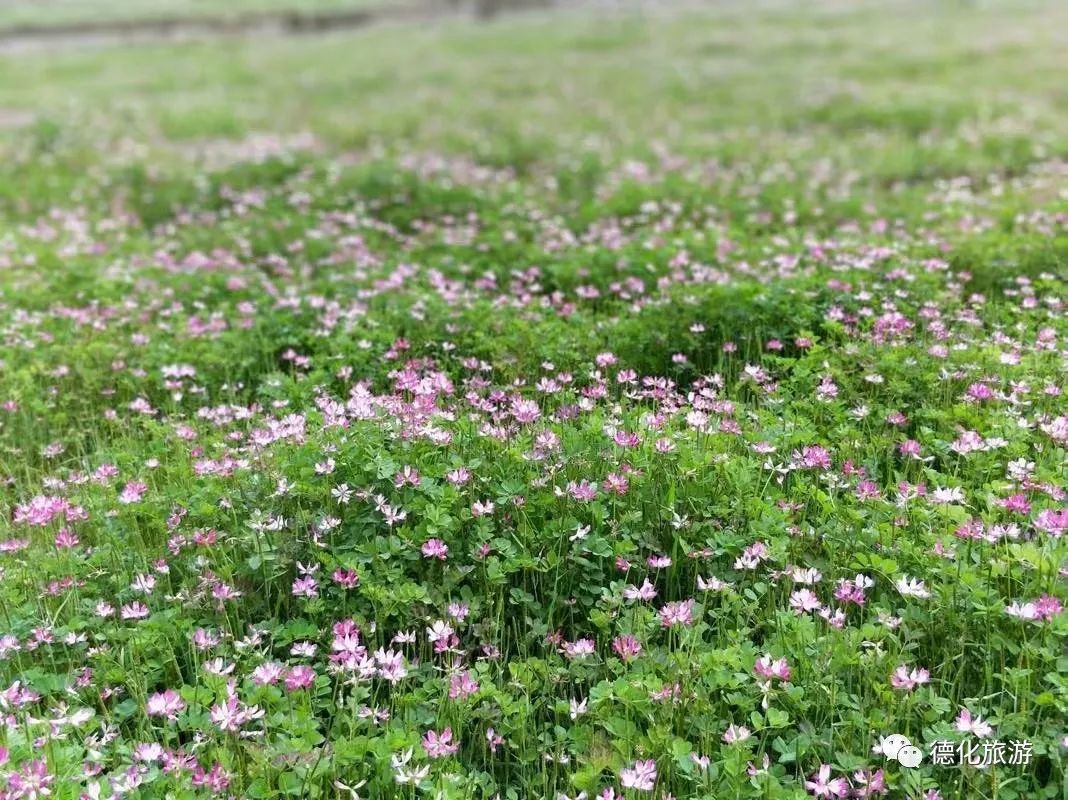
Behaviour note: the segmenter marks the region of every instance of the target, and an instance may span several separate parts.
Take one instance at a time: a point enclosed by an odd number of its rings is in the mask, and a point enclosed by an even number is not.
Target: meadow
[[[307,13],[342,11],[362,8],[397,7],[399,0],[302,0],[296,3],[291,0],[183,0],[37,0],[31,3],[20,0],[0,0],[0,33],[13,29],[36,30],[52,28],[156,20],[180,20],[194,18],[209,18],[228,20],[251,15],[294,12]]]
[[[840,798],[1050,800],[1068,795],[1068,544],[1068,323],[1068,5],[1052,2],[760,2],[532,11],[481,24],[465,19],[386,24],[340,33],[0,53],[0,800],[275,798],[546,800],[687,800]],[[911,769],[888,753],[890,735],[905,735],[925,756]],[[944,741],[975,758],[947,766],[930,755]]]

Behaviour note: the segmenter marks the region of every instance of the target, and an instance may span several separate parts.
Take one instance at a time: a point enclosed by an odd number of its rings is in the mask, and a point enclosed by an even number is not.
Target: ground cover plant
[[[16,32],[12,29],[29,29],[37,32],[55,27],[94,26],[110,23],[127,23],[134,21],[191,19],[196,18],[234,19],[242,16],[297,11],[305,13],[346,11],[356,8],[382,7],[387,8],[398,5],[390,0],[374,4],[366,0],[310,0],[297,4],[283,0],[233,0],[224,4],[210,0],[119,0],[112,2],[93,0],[47,0],[43,2],[28,3],[15,0],[1,0],[0,5],[0,31]]]
[[[319,39],[239,41],[13,55],[0,62],[0,643],[0,798],[911,798],[1059,798],[1066,790],[1068,503],[1065,289],[1068,154],[1063,87],[1065,8],[1053,3],[951,5],[822,3],[535,15],[422,29],[401,25]],[[981,753],[1030,747],[1026,763],[903,766],[884,752],[888,735],[903,734],[926,753],[940,740]]]

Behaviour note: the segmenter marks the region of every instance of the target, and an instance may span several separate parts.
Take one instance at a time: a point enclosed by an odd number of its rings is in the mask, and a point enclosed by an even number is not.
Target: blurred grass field
[[[463,15],[303,36],[239,35],[115,44],[66,37],[0,53],[0,528],[0,612],[0,702],[10,722],[0,741],[0,800],[37,781],[69,800],[113,780],[125,797],[241,797],[623,798],[705,798],[905,797],[929,800],[1055,800],[1064,776],[1065,496],[1064,279],[1068,277],[1068,4],[1046,0],[982,2],[587,2],[480,22]],[[871,738],[900,731],[929,743],[977,729],[981,720],[1004,741],[1036,741],[1031,770],[896,770]],[[126,20],[162,9],[135,1],[77,8]],[[75,5],[0,6],[43,25]],[[161,771],[153,746],[188,749],[193,760]],[[283,0],[240,0],[225,10],[280,8]],[[167,14],[222,8],[191,0]],[[409,645],[407,663],[374,649]],[[333,669],[343,647],[354,684]],[[273,679],[267,654],[287,661]]]
[[[581,224],[613,209],[600,206],[611,175],[689,159],[690,167],[652,197],[675,197],[688,204],[714,203],[740,217],[771,206],[830,234],[838,223],[875,210],[906,225],[924,224],[933,198],[944,199],[962,219],[990,213],[1007,222],[1037,206],[1064,209],[1063,166],[1067,153],[1068,6],[1046,0],[1012,0],[996,3],[844,2],[792,3],[767,0],[757,3],[590,6],[508,15],[487,24],[459,17],[428,23],[398,22],[316,36],[236,36],[106,47],[59,46],[32,52],[0,52],[0,212],[12,225],[70,205],[130,210],[150,229],[220,186],[280,182],[307,166],[328,172],[368,166],[354,181],[373,194],[394,191],[373,170],[402,160],[426,166],[441,155],[512,175],[518,189]],[[404,212],[411,219],[440,212],[441,198],[425,210],[413,205]],[[1018,261],[1027,247],[1017,237],[1004,243]]]
[[[995,193],[1002,216],[1038,203],[1063,205],[1055,167],[1068,156],[1068,88],[1068,6],[1046,0],[1012,0],[996,3],[843,2],[791,3],[770,0],[754,3],[586,6],[509,15],[487,24],[459,17],[428,23],[398,22],[316,36],[236,36],[106,47],[59,46],[38,51],[0,53],[0,210],[12,220],[31,217],[72,202],[101,206],[121,200],[148,221],[164,219],[213,182],[233,180],[229,167],[283,154],[288,162],[279,180],[304,163],[339,167],[445,155],[508,171],[526,191],[548,186],[570,205],[589,203],[605,174],[626,164],[693,158],[736,176],[730,188],[700,177],[711,197],[744,211],[755,199],[825,218],[827,227],[869,206],[911,223],[922,223],[931,195],[952,196],[974,204]],[[1004,186],[1036,168],[1052,175],[1020,189]]]
[[[290,0],[163,0],[121,0],[114,2],[98,0],[3,0],[0,4],[0,30],[22,26],[43,27],[136,20],[179,19],[187,17],[235,17],[243,15],[296,10],[307,12],[330,11],[390,4],[391,0],[379,3],[374,0],[301,0],[297,4]]]
[[[577,11],[519,15],[481,26],[466,20],[439,24],[394,24],[312,38],[268,37],[92,49],[62,48],[0,56],[0,117],[16,120],[3,135],[8,153],[26,143],[26,125],[50,143],[69,145],[105,159],[116,151],[108,142],[133,139],[152,150],[261,132],[310,133],[333,150],[418,148],[470,153],[491,163],[517,165],[587,151],[611,158],[650,152],[657,142],[680,152],[732,159],[790,158],[810,162],[814,153],[878,180],[912,180],[997,167],[1009,169],[1064,154],[1068,13],[1065,3],[1015,1],[1004,3],[925,3],[713,4],[616,13]]]

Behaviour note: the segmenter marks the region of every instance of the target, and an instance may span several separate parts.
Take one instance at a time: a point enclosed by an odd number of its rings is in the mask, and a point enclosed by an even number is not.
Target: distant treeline
[[[437,0],[440,4],[458,11],[470,8],[477,16],[484,18],[490,18],[503,11],[530,8],[542,8],[554,5],[554,0]]]

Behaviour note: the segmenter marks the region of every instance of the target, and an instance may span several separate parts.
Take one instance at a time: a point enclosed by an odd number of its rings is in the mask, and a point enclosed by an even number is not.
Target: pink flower
[[[762,758],[761,767],[757,767],[751,762],[747,762],[747,775],[754,777],[758,775],[767,773],[770,767],[770,757],[765,753]]]
[[[478,684],[471,675],[470,671],[465,671],[459,675],[453,675],[450,681],[450,686],[448,695],[450,699],[465,698],[477,692],[479,688]]]
[[[76,547],[80,543],[76,534],[68,528],[64,528],[58,532],[54,540],[55,546],[60,549],[68,549]]]
[[[241,702],[234,691],[232,682],[226,700],[223,704],[214,704],[210,710],[210,717],[212,721],[222,732],[238,732],[246,723],[264,717],[264,711],[256,706],[248,706]]]
[[[844,798],[849,796],[850,790],[848,782],[843,778],[831,779],[831,765],[822,764],[817,774],[812,776],[805,783],[805,788],[817,798],[829,798],[833,797]]]
[[[657,777],[657,768],[654,760],[637,760],[632,767],[622,769],[620,773],[620,780],[624,788],[631,788],[641,791],[653,791]]]
[[[13,518],[13,523],[38,527],[47,526],[53,519],[61,518],[68,523],[87,519],[88,515],[81,507],[72,505],[66,498],[55,496],[48,496],[40,495],[31,499],[29,503],[15,507]]]
[[[252,671],[251,676],[253,683],[260,686],[267,685],[272,685],[278,682],[281,678],[284,672],[284,666],[276,662],[267,662],[258,666]]]
[[[1068,529],[1068,506],[1059,510],[1047,509],[1040,512],[1035,518],[1034,525],[1036,529],[1047,533],[1058,538]]]
[[[487,500],[488,501],[475,501],[471,506],[471,515],[476,518],[492,515],[495,510],[495,503]]]
[[[595,360],[596,365],[600,368],[604,368],[615,364],[619,361],[616,355],[609,351],[605,351],[596,355]]]
[[[642,647],[639,641],[633,635],[625,635],[613,639],[612,648],[620,657],[625,662],[629,661],[636,657],[641,653]]]
[[[451,484],[458,486],[467,483],[472,477],[471,472],[467,469],[462,467],[457,469],[452,470],[446,474],[445,479]]]
[[[440,734],[434,731],[428,731],[424,736],[422,740],[423,747],[429,758],[439,758],[453,755],[458,753],[459,743],[453,741],[453,735],[451,727],[446,727]]]
[[[502,736],[498,735],[494,728],[491,727],[486,729],[486,735],[487,743],[492,753],[496,754],[499,747],[504,744],[504,739]]]
[[[768,679],[775,678],[786,681],[790,680],[791,674],[791,670],[785,658],[773,660],[770,654],[766,654],[757,660],[754,666],[754,673],[760,677]]]
[[[146,704],[146,711],[149,716],[162,716],[173,722],[177,717],[187,706],[177,692],[171,688],[162,692],[151,695]]]
[[[853,778],[858,787],[854,790],[854,796],[860,798],[873,797],[877,795],[886,795],[888,791],[883,770],[877,770],[873,772],[867,769],[862,770],[858,770],[853,773]]]
[[[1036,609],[1039,617],[1049,622],[1055,616],[1063,611],[1063,605],[1058,598],[1048,595],[1042,595],[1035,603]]]
[[[374,653],[374,658],[378,668],[378,675],[391,684],[395,684],[407,677],[408,673],[403,654],[391,649],[387,651],[381,648]],[[477,683],[474,688],[477,692]]]
[[[980,738],[987,738],[993,734],[993,730],[992,726],[977,715],[973,717],[972,713],[966,708],[962,708],[958,716],[955,721],[955,726],[957,730],[963,733],[972,733]]]
[[[135,760],[145,762],[156,762],[162,759],[164,752],[162,746],[155,742],[138,744],[134,749],[132,755]]]
[[[1031,505],[1026,495],[1022,494],[1014,494],[1000,501],[1000,505],[1005,509],[1011,512],[1023,515],[1029,514],[1031,510]]]
[[[858,485],[856,489],[856,495],[859,500],[874,500],[881,498],[881,493],[877,484],[870,480],[863,480]]]
[[[206,787],[214,794],[220,794],[228,788],[230,781],[230,777],[224,770],[221,764],[216,762],[209,772],[205,772],[204,768],[199,765],[194,769],[192,776],[192,784],[196,787]]]
[[[606,491],[621,497],[625,495],[629,489],[629,480],[624,476],[617,473],[610,473],[605,476],[604,487]]]
[[[727,744],[744,741],[752,736],[751,731],[745,726],[736,726],[732,723],[724,733],[722,737],[723,742]]]
[[[693,612],[695,603],[693,598],[685,601],[668,603],[658,611],[662,627],[674,627],[680,625],[690,626],[694,621]]]
[[[448,553],[448,546],[439,539],[433,538],[422,544],[421,551],[425,558],[436,558],[440,560],[446,560]]]
[[[353,569],[342,570],[337,568],[332,575],[333,581],[346,589],[354,589],[359,583],[360,578],[357,572]]]
[[[146,484],[134,481],[126,484],[119,496],[119,502],[125,504],[130,504],[139,502],[148,488]]]
[[[906,440],[898,445],[899,452],[904,456],[917,459],[921,457],[921,444],[915,440]]]
[[[644,601],[654,599],[657,595],[657,591],[649,581],[645,579],[641,587],[636,587],[632,585],[628,585],[624,588],[623,593],[624,598],[628,600],[639,600]]]
[[[396,488],[401,488],[406,485],[415,487],[419,485],[421,478],[420,474],[416,469],[409,465],[405,465],[394,477],[394,484]]]
[[[512,399],[511,404],[511,412],[516,421],[521,424],[525,424],[536,421],[541,415],[541,412],[537,402],[517,397]]]
[[[902,664],[897,667],[891,676],[890,681],[891,685],[895,688],[910,691],[914,690],[917,686],[925,684],[929,682],[929,671],[925,669],[913,669],[910,671],[906,665]]]
[[[852,603],[863,606],[866,602],[866,598],[865,593],[866,589],[873,585],[873,580],[862,574],[858,574],[854,580],[842,579],[838,581],[834,595],[836,599],[846,603]]]
[[[801,455],[801,460],[804,467],[825,470],[831,469],[831,460],[829,452],[824,448],[817,445],[803,447]]]
[[[598,489],[598,485],[587,480],[582,480],[578,482],[572,481],[568,483],[567,488],[568,493],[575,499],[582,502],[590,502],[596,498]]]
[[[591,655],[595,652],[596,646],[594,640],[587,638],[581,638],[571,642],[565,642],[562,649],[565,656],[570,659],[581,659]]]
[[[696,579],[697,587],[701,592],[718,591],[725,591],[729,589],[730,584],[714,576],[706,580],[703,576],[698,575]]]
[[[310,687],[315,680],[316,674],[311,667],[304,665],[299,665],[290,669],[286,676],[284,684],[287,691],[295,691]]]
[[[120,610],[121,617],[124,619],[142,619],[147,617],[151,614],[148,608],[145,604],[139,602],[135,602],[123,606]]]
[[[40,758],[23,765],[19,771],[11,773],[8,777],[8,789],[10,793],[10,797],[21,800],[35,800],[51,796],[52,792],[50,787],[55,777],[48,772],[47,762]]]
[[[315,599],[319,595],[317,582],[313,575],[308,574],[300,577],[295,580],[292,585],[292,594],[296,597],[305,597],[311,599]]]
[[[807,612],[818,611],[823,607],[817,595],[807,588],[803,588],[792,593],[789,603],[794,612],[799,615]]]
[[[735,561],[734,565],[735,569],[746,569],[753,570],[757,568],[763,560],[767,560],[769,553],[766,544],[760,540],[751,544],[744,549],[742,553]]]

